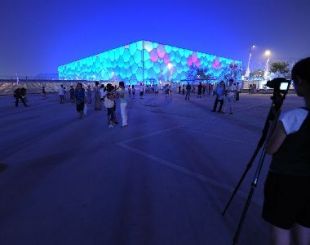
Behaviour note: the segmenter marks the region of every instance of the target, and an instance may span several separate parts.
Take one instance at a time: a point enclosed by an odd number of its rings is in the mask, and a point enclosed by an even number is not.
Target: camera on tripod
[[[266,86],[270,88],[273,88],[275,92],[287,93],[290,86],[291,81],[284,78],[275,78],[275,79],[268,81],[267,80]]]
[[[263,130],[262,135],[252,156],[248,163],[246,168],[233,192],[224,209],[222,215],[224,216],[233,199],[246,176],[246,175],[252,166],[259,152],[260,152],[259,162],[254,176],[248,196],[241,214],[237,229],[234,235],[233,240],[233,245],[235,245],[238,243],[240,232],[246,216],[247,211],[249,207],[254,192],[257,185],[258,181],[263,165],[266,154],[265,146],[266,140],[268,136],[273,131],[275,124],[272,122],[277,122],[281,111],[281,107],[290,87],[291,81],[284,78],[275,78],[265,84],[269,87],[273,89],[273,95],[271,96],[272,104],[269,111]]]

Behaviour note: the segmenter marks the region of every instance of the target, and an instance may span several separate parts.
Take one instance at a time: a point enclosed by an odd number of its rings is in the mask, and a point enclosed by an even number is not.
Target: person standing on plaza
[[[206,84],[203,84],[202,87],[202,95],[205,96],[206,90]]]
[[[209,87],[209,95],[213,95],[214,91],[214,84],[211,84],[210,82]]]
[[[197,97],[200,98],[202,97],[202,93],[203,87],[201,82],[199,82],[198,89]]]
[[[220,108],[219,106],[218,112],[223,113],[222,109],[224,101],[225,87],[224,81],[222,81],[216,86],[216,90],[215,88],[214,93],[216,97],[213,108],[212,112],[215,112],[217,108],[218,103],[220,103]]]
[[[123,81],[119,82],[119,87],[117,91],[118,97],[120,101],[120,107],[122,123],[122,127],[124,127],[128,126],[127,119],[128,118],[127,113],[127,101],[125,91],[125,85]]]
[[[237,90],[233,79],[230,79],[229,82],[229,86],[227,88],[226,93],[226,97],[227,105],[229,109],[229,113],[232,114],[233,114],[233,103],[235,102],[236,98],[236,94]]]
[[[143,99],[144,97],[144,91],[145,93],[144,89],[144,85],[142,82],[139,87],[139,91],[140,99]]]
[[[101,84],[100,87],[99,91],[100,93],[100,97],[101,101],[103,101],[106,94],[106,90],[104,84]]]
[[[43,98],[46,98],[47,96],[46,90],[44,85],[43,87],[42,85],[42,94]]]
[[[15,106],[18,107],[19,101],[20,99],[21,101],[25,107],[29,107],[28,106],[26,102],[26,89],[24,88],[17,88],[14,92],[15,102]]]
[[[69,95],[67,91],[67,89],[64,85],[63,89],[64,91],[64,102],[66,102],[69,98],[68,97]]]
[[[191,89],[192,88],[189,82],[186,86],[186,91],[185,100],[190,100],[190,97]]]
[[[265,183],[264,198],[264,202],[262,216],[264,220],[271,224],[272,244],[277,245],[289,245],[295,239],[294,244],[305,245],[310,245],[310,150],[310,70],[310,57],[297,62],[292,69],[292,78],[297,95],[304,98],[305,106],[293,109],[281,114],[279,120],[276,124],[275,128],[266,144],[266,152],[273,155],[268,175]]]
[[[236,101],[239,101],[240,97],[241,87],[242,85],[238,82],[237,81],[236,88],[237,88],[236,95]]]
[[[83,87],[82,83],[78,82],[76,88],[74,92],[75,95],[76,109],[79,114],[79,118],[83,118],[84,114],[85,98],[85,89]]]
[[[114,86],[113,88],[112,84],[108,83],[106,87],[107,94],[106,95],[104,99],[104,105],[107,110],[107,119],[109,128],[113,128],[116,123],[115,122],[115,101],[116,97],[114,91]]]
[[[75,91],[73,86],[71,85],[69,90],[70,98],[70,102],[73,103],[75,102]]]
[[[60,100],[60,104],[63,104],[65,101],[65,90],[63,85],[61,83],[61,85],[58,92]]]
[[[136,90],[134,85],[132,85],[132,96],[135,97],[135,94]]]
[[[99,83],[97,80],[95,83],[94,94],[95,108],[93,108],[97,111],[100,111],[102,109],[102,105],[100,93]]]
[[[92,103],[92,92],[90,84],[89,86],[88,84],[86,92],[87,96],[87,103],[90,104]]]

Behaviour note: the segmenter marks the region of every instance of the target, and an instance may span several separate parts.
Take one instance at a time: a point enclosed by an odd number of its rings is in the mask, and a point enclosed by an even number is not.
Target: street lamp
[[[248,61],[247,66],[246,72],[244,76],[244,77],[248,78],[250,75],[250,64],[252,56],[252,52],[256,46],[254,45],[252,45],[250,49]]]
[[[267,59],[266,62],[264,74],[264,77],[266,80],[269,74],[269,64],[271,53],[271,51],[269,50],[265,50],[264,55]]]

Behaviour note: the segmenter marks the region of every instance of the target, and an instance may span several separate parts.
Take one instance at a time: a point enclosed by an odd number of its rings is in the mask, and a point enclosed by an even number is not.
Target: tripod
[[[270,138],[270,134],[274,129],[276,124],[275,124],[278,120],[280,114],[280,110],[286,95],[288,91],[288,87],[287,89],[282,95],[280,89],[274,89],[273,95],[271,98],[272,104],[267,117],[262,133],[262,135],[253,154],[248,163],[241,177],[223,211],[222,214],[224,216],[231,203],[242,183],[248,172],[252,166],[259,152],[261,151],[257,168],[252,181],[250,190],[239,220],[238,226],[233,238],[233,245],[237,244],[238,242],[242,226],[244,221],[256,187],[258,182],[258,181],[263,165],[266,154],[265,147],[266,139]]]

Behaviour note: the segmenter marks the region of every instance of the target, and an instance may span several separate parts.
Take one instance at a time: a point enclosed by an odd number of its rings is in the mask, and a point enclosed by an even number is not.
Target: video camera
[[[284,78],[275,78],[275,79],[268,81],[266,84],[267,87],[275,89],[274,90],[274,92],[280,92],[285,94],[287,93],[291,83],[291,81]]]

